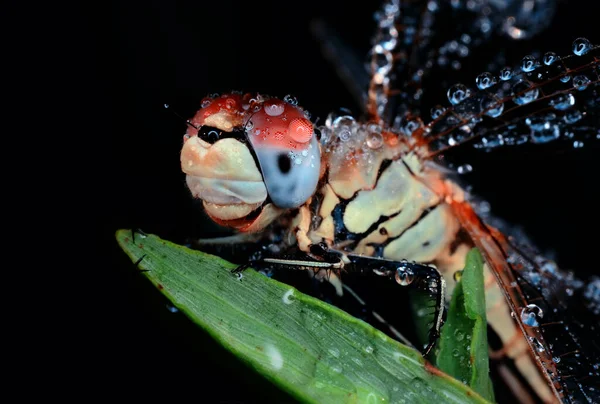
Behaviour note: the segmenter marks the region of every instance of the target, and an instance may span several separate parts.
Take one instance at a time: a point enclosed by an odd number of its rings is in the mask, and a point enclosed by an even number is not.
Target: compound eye
[[[198,131],[198,137],[209,144],[213,144],[219,140],[222,136],[222,130],[209,126],[202,126]]]
[[[315,191],[319,179],[320,167],[320,151],[318,141],[315,136],[301,148],[292,151],[282,148],[259,147],[255,150],[269,195],[274,205],[280,208],[295,208],[306,202]]]

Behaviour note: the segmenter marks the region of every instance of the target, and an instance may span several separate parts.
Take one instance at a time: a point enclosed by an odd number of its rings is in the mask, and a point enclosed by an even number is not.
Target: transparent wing
[[[482,221],[468,203],[453,203],[453,209],[462,224],[486,259],[506,298],[514,317],[525,337],[539,368],[551,385],[556,396],[563,402],[600,402],[600,302],[600,279],[594,278],[586,283],[574,278],[572,274],[560,271],[552,261],[545,260],[527,247],[521,246],[513,239],[505,237],[502,233]]]
[[[589,48],[580,56],[574,54],[561,57],[549,52],[539,60],[532,56],[524,57],[519,67],[501,69],[498,73],[484,72],[476,78],[476,86],[468,86],[457,82],[447,90],[449,107],[439,106],[432,111],[432,121],[424,125],[418,120],[408,121],[404,126],[404,134],[414,134],[419,138],[419,144],[426,143],[432,156],[466,142],[472,142],[475,147],[490,149],[494,147],[516,145],[527,142],[544,143],[560,139],[571,142],[576,147],[589,138],[600,138],[600,69],[600,47],[595,47],[579,38],[574,45],[581,41]]]
[[[380,12],[376,15],[377,27],[371,52],[371,82],[369,87],[368,108],[371,118],[390,124],[399,124],[401,120],[422,114],[423,101],[429,94],[423,92],[423,82],[430,86],[443,84],[443,80],[454,76],[448,72],[460,70],[468,59],[471,64],[472,54],[494,38],[503,37],[511,41],[529,38],[542,30],[549,24],[556,9],[556,0],[506,1],[483,0],[473,1],[450,0],[407,1],[389,0],[383,4]],[[501,42],[498,50],[487,63],[502,63]]]

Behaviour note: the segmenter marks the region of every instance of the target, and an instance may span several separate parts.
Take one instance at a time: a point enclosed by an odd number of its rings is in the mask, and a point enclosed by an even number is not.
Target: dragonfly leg
[[[401,285],[427,292],[435,297],[435,304],[434,323],[429,332],[428,342],[422,352],[423,356],[428,355],[439,337],[444,315],[444,308],[445,282],[441,274],[435,267],[402,261],[394,261],[371,257],[348,254],[328,248],[325,243],[309,245],[309,252],[296,251],[273,258],[264,256],[235,268],[232,272],[239,272],[251,267],[278,267],[283,269],[312,270],[314,274],[323,271],[328,274],[328,279],[340,296],[342,288],[351,295],[381,323],[387,325],[391,332],[402,342],[407,343],[405,338],[379,315],[375,311],[368,309],[366,303],[351,289],[347,285],[343,285],[336,274],[343,272],[383,276],[395,279]]]
[[[443,323],[444,316],[445,282],[439,271],[434,267],[426,265],[404,261],[395,261],[349,254],[347,258],[349,262],[344,269],[349,272],[370,273],[395,279],[398,284],[411,288],[427,292],[435,296],[435,304],[434,323],[429,332],[429,339],[427,344],[422,351],[424,357],[430,352],[440,335],[440,330]]]
[[[348,292],[347,294],[351,296],[359,303],[363,310],[378,322],[387,327],[390,333],[398,340],[402,342],[406,345],[416,349],[413,344],[379,314],[375,311],[352,289],[347,285],[343,284],[337,275],[344,266],[346,261],[343,254],[334,250],[329,250],[324,244],[315,244],[310,246],[311,253],[296,252],[286,254],[280,258],[262,258],[248,262],[232,270],[232,273],[238,273],[252,267],[256,269],[265,267],[298,270],[311,270],[313,274],[322,273],[326,273],[327,279],[336,290],[336,292],[340,297],[342,294],[342,290]]]

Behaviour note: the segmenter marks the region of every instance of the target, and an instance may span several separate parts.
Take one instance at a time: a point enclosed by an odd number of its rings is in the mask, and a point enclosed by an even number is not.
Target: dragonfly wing
[[[459,1],[411,1],[403,2],[391,0],[384,3],[380,12],[376,15],[377,27],[371,52],[371,84],[369,88],[369,110],[372,116],[380,118],[388,124],[402,125],[402,121],[412,117],[428,115],[430,110],[426,97],[434,97],[431,87],[443,87],[448,80],[455,80],[465,64],[474,67],[477,59],[489,59],[489,53],[482,58],[476,53],[492,40],[500,38],[505,39],[495,48],[504,49],[507,43],[517,40],[528,39],[541,31],[549,25],[556,9],[556,0],[522,2],[516,1],[501,2],[488,0],[463,2]],[[486,60],[487,66],[503,62],[503,51],[493,55],[493,60]],[[424,92],[422,88],[425,83],[429,91]]]
[[[454,100],[448,108],[439,107],[434,120],[425,125],[422,131],[423,140],[428,146],[430,155],[435,155],[469,142],[478,148],[491,149],[496,147],[519,145],[527,142],[541,144],[559,140],[573,143],[600,138],[600,47],[590,47],[589,51],[579,57],[574,54],[563,57],[553,56],[554,60],[549,64],[548,54],[541,60],[532,59],[532,70],[526,72],[516,67],[504,76],[489,74],[484,88],[472,90],[463,84],[457,83],[449,88],[448,97]]]
[[[587,284],[560,270],[550,261],[545,260],[523,247],[482,221],[468,202],[453,202],[452,206],[455,214],[485,258],[505,297],[515,320],[526,340],[540,370],[548,382],[557,398],[565,402],[598,402],[600,398],[600,296],[600,280],[596,279]]]

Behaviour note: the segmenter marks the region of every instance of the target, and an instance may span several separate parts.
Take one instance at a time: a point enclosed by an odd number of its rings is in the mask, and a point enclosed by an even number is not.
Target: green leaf
[[[448,312],[447,320],[442,329],[440,341],[440,347],[436,362],[441,370],[466,383],[485,398],[494,402],[493,386],[489,374],[489,364],[487,334],[485,294],[483,271],[483,258],[477,249],[472,249],[467,255],[466,263],[460,280],[455,287]]]
[[[302,294],[290,286],[271,279],[253,270],[244,271],[240,279],[229,271],[236,266],[217,257],[176,245],[152,235],[136,235],[133,241],[131,231],[119,230],[116,234],[117,242],[135,263],[143,256],[138,266],[146,277],[181,311],[210,334],[221,344],[265,377],[303,402],[325,403],[370,402],[464,403],[468,402],[485,403],[484,399],[468,387],[425,362],[418,352],[401,344],[365,323],[322,301]]]

